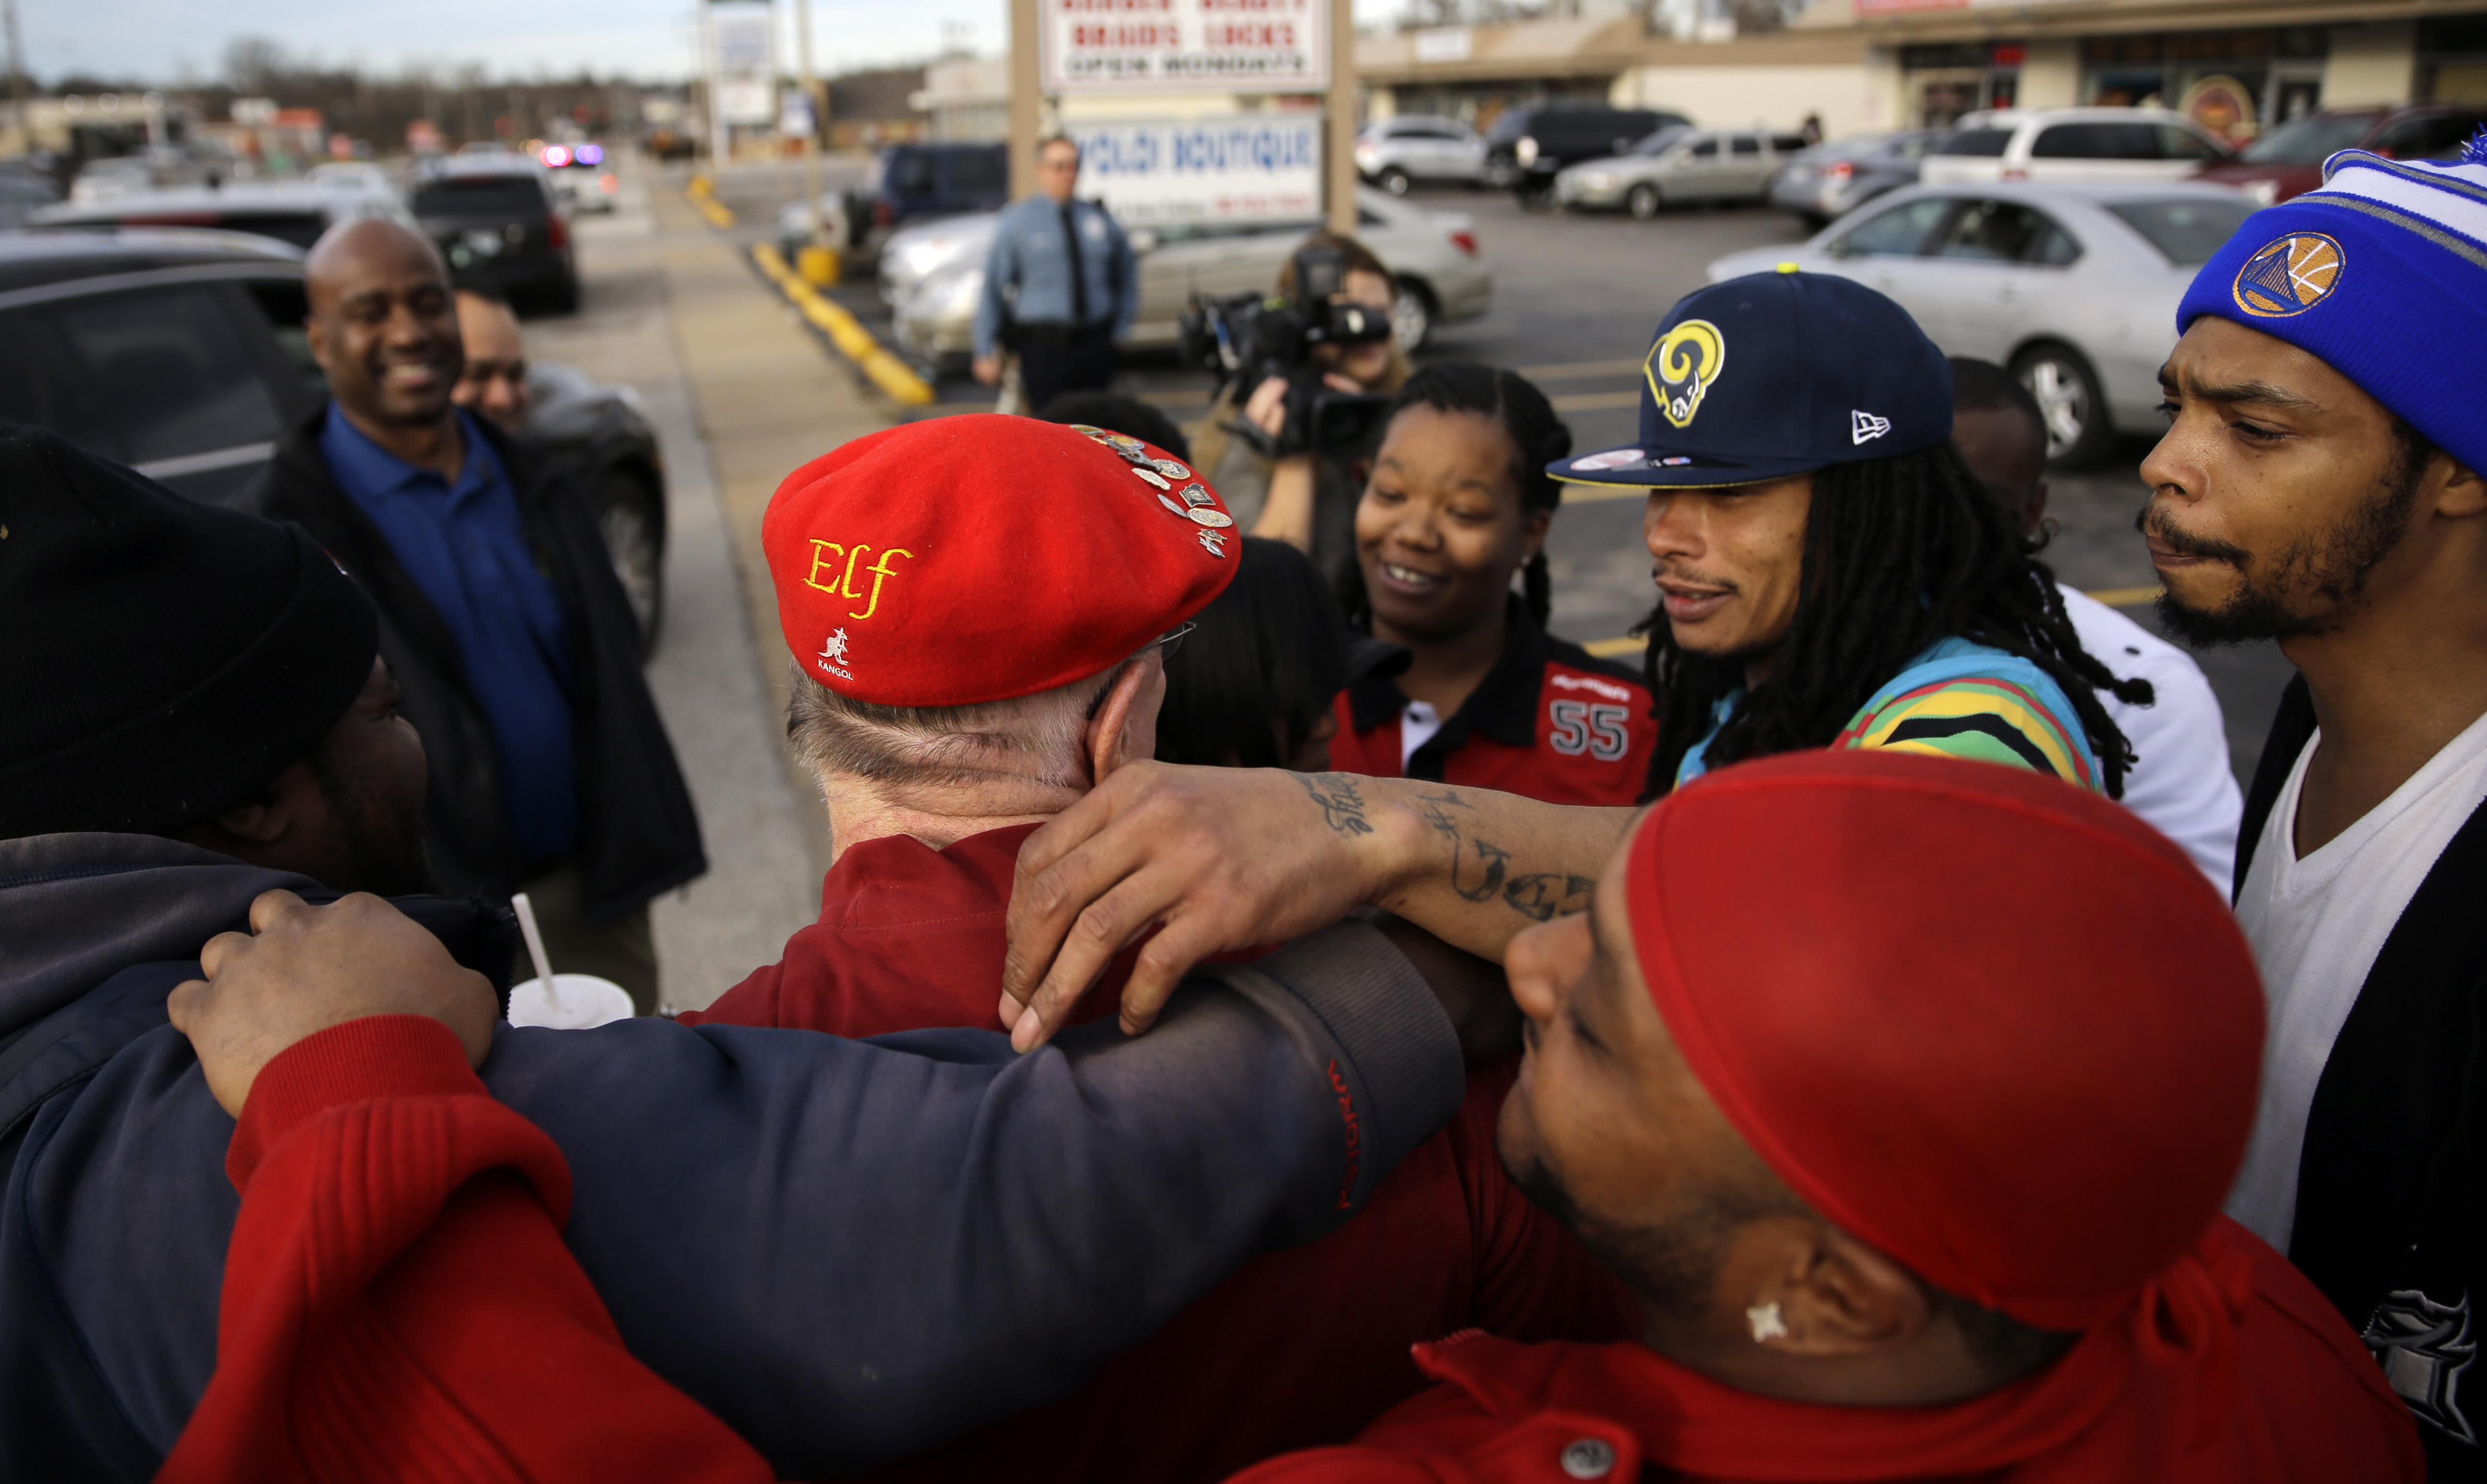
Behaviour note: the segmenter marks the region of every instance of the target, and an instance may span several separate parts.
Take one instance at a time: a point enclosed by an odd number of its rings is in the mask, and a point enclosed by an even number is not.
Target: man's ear
[[[1153,651],[1121,667],[1088,723],[1085,739],[1092,786],[1102,783],[1117,767],[1153,758],[1157,705],[1163,695],[1162,666]]]
[[[327,366],[327,337],[323,318],[315,312],[307,315],[304,323],[307,347],[313,358],[324,371]]]
[[[2487,512],[2487,479],[2440,451],[2435,457],[2444,461],[2447,467],[2434,505],[2437,514],[2449,518],[2472,518]]]
[[[298,825],[289,801],[300,796],[305,786],[317,789],[306,764],[297,761],[240,803],[227,809],[184,834],[191,840],[224,852],[225,845],[252,848],[273,846],[284,840]]]
[[[1893,1260],[1827,1223],[1811,1223],[1813,1236],[1775,1291],[1763,1299],[1777,1302],[1786,1334],[1763,1341],[1788,1353],[1819,1357],[1851,1356],[1899,1349],[1914,1340],[1933,1320],[1924,1289]]]

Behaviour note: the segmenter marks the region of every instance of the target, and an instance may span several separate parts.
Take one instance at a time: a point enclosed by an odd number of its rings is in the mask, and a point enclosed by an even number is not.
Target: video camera
[[[1264,456],[1279,457],[1305,452],[1342,454],[1365,442],[1388,403],[1385,397],[1341,392],[1327,385],[1310,354],[1317,346],[1369,344],[1388,340],[1394,332],[1387,313],[1341,298],[1348,269],[1346,253],[1334,244],[1316,241],[1299,248],[1293,259],[1293,295],[1246,293],[1221,297],[1193,294],[1181,320],[1181,354],[1186,362],[1219,375],[1219,389],[1239,387],[1238,403],[1270,377],[1288,382],[1281,434],[1274,439],[1240,415],[1232,430]]]

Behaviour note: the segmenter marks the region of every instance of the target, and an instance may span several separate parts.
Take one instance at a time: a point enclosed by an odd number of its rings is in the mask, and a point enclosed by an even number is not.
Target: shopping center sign
[[[1102,92],[1320,92],[1329,83],[1329,0],[1041,0],[1043,91],[1055,94]]]

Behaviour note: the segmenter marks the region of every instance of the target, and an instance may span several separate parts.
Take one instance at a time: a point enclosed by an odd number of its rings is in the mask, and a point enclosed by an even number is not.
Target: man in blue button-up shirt
[[[1129,334],[1138,304],[1137,261],[1123,231],[1102,205],[1074,199],[1080,160],[1077,146],[1068,138],[1053,136],[1038,145],[1039,193],[1006,209],[997,221],[974,324],[974,375],[989,385],[1000,380],[1002,350],[1016,351],[1020,359],[1024,412],[1038,413],[1060,392],[1104,390],[1115,369],[1115,345]]]
[[[450,894],[528,892],[556,969],[601,975],[623,985],[643,1011],[656,1009],[656,966],[645,903],[704,870],[695,815],[640,669],[638,633],[591,514],[574,491],[450,399],[463,363],[459,321],[444,266],[432,243],[395,224],[367,220],[331,231],[307,261],[310,346],[327,377],[331,403],[279,451],[260,503],[265,513],[302,522],[372,597],[382,614],[381,645],[428,751],[427,834],[433,869]]]

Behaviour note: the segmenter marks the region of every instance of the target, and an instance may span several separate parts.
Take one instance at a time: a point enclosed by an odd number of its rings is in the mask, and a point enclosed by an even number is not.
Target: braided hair
[[[1413,373],[1391,403],[1384,425],[1408,407],[1423,406],[1443,412],[1481,415],[1498,424],[1515,451],[1511,471],[1523,514],[1553,513],[1561,503],[1561,485],[1546,472],[1547,465],[1569,455],[1573,435],[1543,392],[1517,372],[1463,361],[1430,362]],[[1551,584],[1543,546],[1522,568],[1523,604],[1534,622],[1543,629],[1551,616]],[[1340,602],[1353,629],[1369,629],[1370,608],[1359,563],[1348,562],[1338,577]]]
[[[2051,573],[2009,513],[1980,485],[1948,442],[1930,449],[1827,467],[1816,473],[1803,540],[1798,607],[1766,683],[1750,690],[1719,728],[1705,753],[1712,766],[1830,744],[1868,699],[1918,654],[1942,637],[1958,636],[2029,660],[2062,687],[2102,764],[2109,795],[2119,798],[2134,751],[2098,698],[2101,689],[2135,706],[2154,700],[2147,681],[2119,679],[2082,649]],[[1644,673],[1658,701],[1659,730],[1646,794],[1668,793],[1685,755],[1708,729],[1716,704],[1743,684],[1743,660],[1687,653],[1676,646],[1661,604],[1637,630],[1649,635]]]

